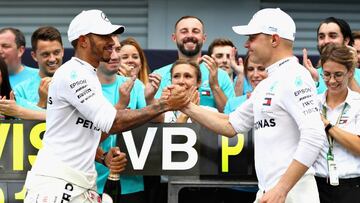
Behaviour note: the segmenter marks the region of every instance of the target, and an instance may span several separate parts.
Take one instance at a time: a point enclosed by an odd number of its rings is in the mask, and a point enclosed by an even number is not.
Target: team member
[[[253,90],[263,79],[264,79],[268,76],[267,72],[265,68],[262,64],[257,64],[250,61],[248,56],[247,55],[244,61],[244,73],[245,77],[243,81],[248,80]],[[247,93],[241,96],[233,97],[228,100],[224,109],[224,114],[228,114],[232,112],[245,101],[251,96],[251,92],[247,92]]]
[[[340,44],[345,45],[353,46],[354,42],[350,26],[345,20],[333,17],[330,17],[323,20],[319,25],[317,32],[317,46],[319,53],[321,53],[321,49],[330,43]],[[324,81],[322,77],[320,77],[323,71],[322,66],[317,69],[314,68],[311,62],[308,58],[306,48],[303,51],[303,63],[305,67],[309,70],[312,76],[316,83],[317,87],[318,95],[326,91],[326,86]],[[355,73],[349,84],[350,89],[354,91],[360,92],[360,70],[355,70]]]
[[[231,40],[224,38],[217,38],[212,41],[208,48],[207,54],[212,57],[215,61],[218,67],[222,69],[227,72],[230,78],[233,82],[235,92],[236,96],[243,95],[244,87],[247,88],[248,81],[244,77],[244,70],[242,58],[240,57],[236,61],[237,55],[237,50],[235,46]]]
[[[25,51],[25,47],[26,43],[24,34],[18,29],[10,27],[0,29],[0,56],[5,62],[7,66],[10,80],[11,87],[14,88],[18,84],[26,79],[31,78],[37,74],[38,70],[22,64],[21,59]]]
[[[26,107],[24,108],[36,109],[36,107],[44,109],[46,108],[47,100],[48,87],[52,77],[56,70],[62,65],[62,61],[64,52],[61,35],[59,31],[55,28],[51,26],[45,26],[39,28],[33,32],[31,39],[32,49],[31,55],[34,60],[38,63],[39,71],[37,75],[22,82],[17,85],[14,89],[15,94],[17,99],[24,99],[27,103],[19,103],[20,105]]]
[[[172,86],[164,90],[164,95],[159,101],[140,110],[116,109],[102,95],[100,83],[96,75],[96,69],[100,62],[109,62],[114,44],[111,34],[120,34],[124,31],[124,27],[119,25],[113,25],[103,12],[99,10],[88,10],[80,13],[71,21],[68,31],[68,37],[75,50],[75,56],[59,68],[54,75],[49,88],[46,123],[47,127],[43,140],[43,147],[39,150],[36,162],[28,173],[25,183],[27,190],[25,202],[45,201],[52,202],[98,202],[99,198],[95,190],[96,186],[96,175],[94,159],[100,138],[101,131],[111,134],[118,133],[144,123],[156,116],[166,111],[181,108],[189,102],[187,93],[182,87]],[[110,168],[116,172],[124,171],[124,164],[120,167],[113,167],[113,162],[117,162],[123,159],[125,155],[116,150],[112,150],[108,153],[115,156],[109,163]]]
[[[146,105],[144,94],[144,87],[140,80],[137,79],[134,81],[129,78],[117,75],[118,69],[120,65],[120,43],[117,35],[112,36],[115,43],[109,63],[101,62],[97,70],[97,75],[101,84],[104,96],[108,99],[111,104],[116,105],[119,100],[120,108],[139,109],[145,107]],[[122,203],[145,203],[143,176],[133,176],[121,175],[120,181],[122,190],[120,199]],[[97,191],[102,195],[105,183],[109,174],[109,170],[104,164],[96,163],[96,169],[98,174],[97,181]],[[100,143],[101,150],[108,151],[111,147],[115,147],[117,142],[117,137],[115,134],[110,136]]]
[[[357,61],[355,51],[350,48],[343,45],[333,44],[329,44],[322,50],[321,57],[321,64],[323,68],[323,78],[327,87],[326,92],[320,95],[323,122],[328,139],[320,158],[315,166],[316,172],[316,179],[319,191],[321,203],[330,203],[334,202],[339,203],[358,202],[360,198],[360,125],[360,94],[349,89],[348,84],[353,76]]]
[[[326,139],[317,104],[316,89],[313,81],[307,70],[299,64],[297,58],[293,56],[293,45],[296,29],[295,24],[291,17],[280,9],[261,9],[253,16],[248,25],[232,27],[236,33],[249,36],[244,46],[248,49],[249,60],[255,63],[264,64],[268,73],[268,77],[258,84],[247,101],[228,116],[214,112],[207,111],[189,103],[182,111],[205,126],[219,134],[231,137],[239,133],[243,133],[253,128],[254,132],[255,165],[259,189],[255,202],[320,202],[314,176],[314,171],[311,167],[318,156]]]
[[[227,73],[221,69],[211,66],[206,66],[201,62],[200,67],[202,78],[202,83],[199,88],[200,94],[200,104],[206,106],[217,108],[219,112],[223,112],[227,99],[235,96],[233,85]],[[182,16],[175,24],[175,30],[171,38],[178,48],[178,59],[193,60],[191,61],[197,62],[201,58],[201,48],[206,39],[206,35],[204,32],[204,24],[200,19],[194,16]],[[168,65],[153,71],[162,77],[159,90],[156,95],[158,99],[163,88],[171,84],[170,70],[173,64]]]

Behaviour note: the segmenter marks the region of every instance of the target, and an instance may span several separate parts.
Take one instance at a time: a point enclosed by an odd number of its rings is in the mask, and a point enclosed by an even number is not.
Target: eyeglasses
[[[333,73],[328,72],[324,71],[323,72],[322,74],[321,72],[321,76],[324,80],[325,81],[329,81],[331,78],[332,75],[334,79],[338,82],[342,81],[344,78],[344,76],[348,73],[346,72],[341,72],[341,71]]]

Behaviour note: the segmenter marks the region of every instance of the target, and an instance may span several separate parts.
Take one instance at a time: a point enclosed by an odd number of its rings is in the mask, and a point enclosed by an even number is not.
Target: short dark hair
[[[322,24],[325,24],[334,23],[338,25],[342,34],[344,38],[344,39],[349,38],[349,42],[348,45],[353,46],[354,42],[354,38],[353,38],[350,26],[345,20],[333,17],[329,17],[320,22],[320,23],[317,29],[317,37],[319,33],[319,30]]]
[[[31,40],[32,50],[35,51],[37,50],[37,44],[38,40],[49,41],[57,41],[62,45],[63,45],[61,35],[59,31],[59,30],[54,27],[50,26],[43,26],[34,31],[31,37]]]
[[[209,45],[207,54],[210,56],[212,55],[213,51],[214,48],[218,46],[226,46],[235,47],[235,46],[232,41],[226,38],[217,38],[215,39],[214,39],[210,45]]]
[[[190,60],[183,59],[179,59],[173,63],[170,71],[171,75],[171,79],[172,78],[173,72],[174,67],[178,65],[186,64],[191,66],[194,67],[195,73],[196,71],[197,82],[200,83],[201,81],[201,73],[200,68],[198,64]]]
[[[0,34],[2,34],[6,32],[7,31],[9,31],[15,35],[15,42],[17,46],[17,48],[21,47],[22,46],[26,47],[26,42],[24,34],[18,29],[16,28],[11,27],[8,27],[0,29]]]
[[[204,28],[204,24],[202,20],[195,16],[185,15],[187,16],[182,16],[181,18],[176,21],[174,28],[176,31],[176,28],[179,22],[185,19],[193,18],[199,20],[203,27],[203,33],[205,29]]]

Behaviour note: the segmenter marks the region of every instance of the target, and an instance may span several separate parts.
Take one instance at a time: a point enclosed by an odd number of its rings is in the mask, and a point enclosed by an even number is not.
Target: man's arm
[[[138,110],[128,110],[130,109],[117,110],[116,116],[112,126],[108,134],[117,134],[141,125],[167,111],[172,110],[177,110],[182,108],[189,103],[190,99],[187,91],[185,91],[185,87],[181,87],[177,85],[173,85],[165,89],[165,94],[169,95],[166,97],[162,97],[154,102],[154,103],[143,108]]]
[[[236,135],[237,134],[235,130],[232,126],[229,121],[229,117],[227,115],[220,113],[211,111],[203,108],[192,103],[189,103],[186,107],[181,110],[181,111],[189,116],[194,120],[195,120],[202,125],[213,131],[217,133],[228,137],[232,137]]]

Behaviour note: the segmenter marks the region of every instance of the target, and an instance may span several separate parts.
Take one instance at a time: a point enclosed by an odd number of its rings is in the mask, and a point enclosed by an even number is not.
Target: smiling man
[[[48,88],[52,77],[57,69],[62,65],[62,61],[64,53],[64,51],[60,32],[56,28],[49,26],[38,28],[32,35],[31,40],[32,46],[32,50],[31,54],[33,59],[38,63],[39,70],[39,74],[22,82],[15,87],[14,90],[17,100],[21,99],[20,105],[26,108],[34,109],[34,106],[37,106],[41,108],[46,108]]]
[[[203,60],[205,62],[199,64],[202,77],[201,80],[202,82],[199,88],[200,96],[200,103],[201,105],[213,107],[218,109],[222,113],[227,100],[227,99],[235,96],[233,85],[226,71],[217,68],[215,61],[208,57],[204,56],[211,61],[213,65],[206,63],[207,59]],[[171,37],[173,42],[177,45],[178,51],[178,59],[182,59],[197,62],[201,59],[201,49],[206,39],[206,35],[204,31],[204,24],[200,19],[194,16],[182,16],[175,24],[175,30]],[[170,70],[173,64],[170,64],[153,71],[162,77],[159,90],[155,96],[159,98],[162,89],[171,84]]]

